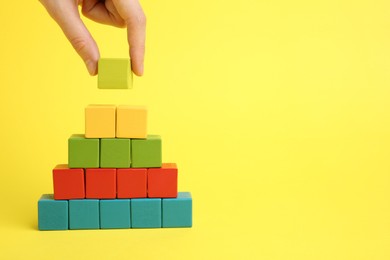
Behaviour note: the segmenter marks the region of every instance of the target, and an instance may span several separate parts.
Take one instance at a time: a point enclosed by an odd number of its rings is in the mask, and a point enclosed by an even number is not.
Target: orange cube
[[[85,138],[115,138],[116,126],[116,105],[88,105],[85,109]]]
[[[147,111],[146,107],[142,106],[121,105],[117,107],[116,124],[116,137],[121,138],[147,138]]]

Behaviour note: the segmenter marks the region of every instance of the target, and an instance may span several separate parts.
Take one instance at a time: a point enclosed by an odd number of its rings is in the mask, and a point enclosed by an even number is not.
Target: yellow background
[[[145,76],[135,79],[133,90],[97,90],[97,78],[89,76],[83,63],[38,1],[5,1],[0,9],[1,38],[0,45],[0,147],[0,259],[301,259],[358,259],[381,260],[390,259],[390,4],[387,0],[274,1],[260,0],[225,1],[218,0],[162,1],[143,0],[142,4],[148,19]],[[163,135],[163,161],[177,162],[179,169],[179,190],[193,192],[194,227],[190,229],[107,230],[52,232],[37,232],[37,201],[41,194],[52,192],[51,171],[55,164],[67,162],[67,139],[71,134],[84,132],[84,107],[91,103],[146,105],[149,109],[149,132]],[[97,42],[103,57],[127,57],[126,31],[85,21]]]

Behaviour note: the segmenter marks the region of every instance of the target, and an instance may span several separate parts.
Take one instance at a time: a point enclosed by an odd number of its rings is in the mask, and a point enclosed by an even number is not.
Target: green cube
[[[132,88],[132,79],[131,64],[130,59],[106,58],[101,58],[98,63],[98,89],[128,89]]]
[[[100,200],[100,226],[102,229],[113,228],[131,228],[130,203],[130,199],[113,199],[111,200]]]
[[[109,138],[105,138],[100,140],[100,168],[129,168],[131,161],[131,153],[130,155],[131,148],[131,144],[130,139]]]
[[[85,138],[84,135],[76,135],[71,136],[68,140],[68,164],[69,168],[99,168],[99,165],[100,143],[99,139],[95,138]]]
[[[161,167],[162,163],[162,141],[160,135],[148,135],[146,139],[131,139],[131,153],[132,157],[131,162],[132,160],[131,168],[148,168]]]
[[[38,202],[38,230],[68,230],[68,200],[54,200],[53,194],[45,194],[41,196]]]

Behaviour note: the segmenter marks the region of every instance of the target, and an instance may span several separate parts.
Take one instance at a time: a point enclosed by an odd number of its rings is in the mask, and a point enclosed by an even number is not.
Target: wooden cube
[[[116,133],[116,105],[88,105],[85,109],[85,138],[114,138]]]
[[[126,58],[101,58],[98,62],[98,89],[128,89],[132,88],[132,78],[131,63],[130,59]]]
[[[117,138],[147,138],[147,111],[146,107],[140,106],[121,105],[117,107],[116,135]]]

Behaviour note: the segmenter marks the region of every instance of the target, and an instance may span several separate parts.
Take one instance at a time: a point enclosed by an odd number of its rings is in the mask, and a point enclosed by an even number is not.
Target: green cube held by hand
[[[101,58],[98,62],[98,89],[128,89],[132,88],[132,77],[131,64],[130,59],[122,58]]]

